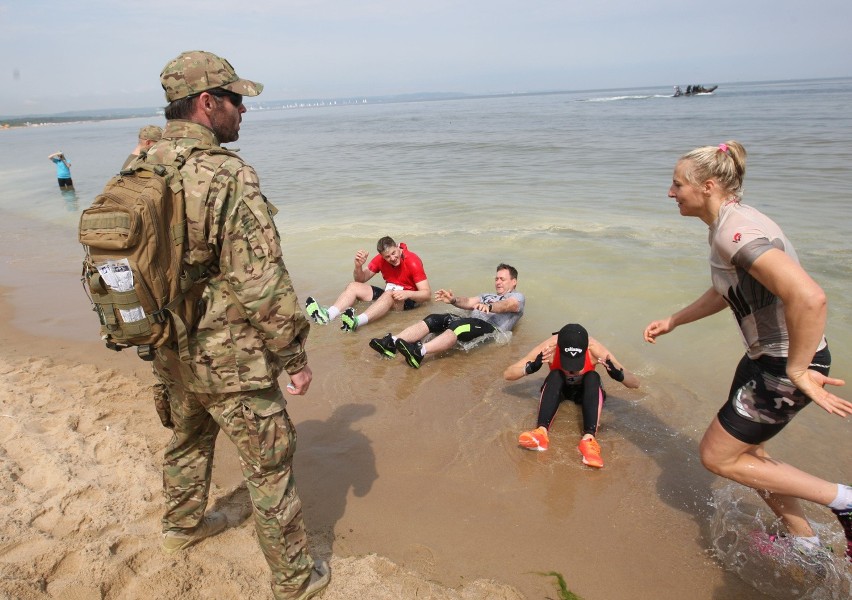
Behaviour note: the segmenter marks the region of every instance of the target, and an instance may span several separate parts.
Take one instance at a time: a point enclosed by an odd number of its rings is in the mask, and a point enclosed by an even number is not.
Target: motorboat
[[[688,96],[707,94],[712,94],[717,89],[717,85],[706,87],[702,85],[688,85],[685,91],[680,88],[677,84],[674,88],[674,92],[673,97]]]

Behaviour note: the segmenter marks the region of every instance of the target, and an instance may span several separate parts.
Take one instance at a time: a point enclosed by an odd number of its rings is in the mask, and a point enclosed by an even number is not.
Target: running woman
[[[650,343],[680,326],[717,313],[729,306],[737,319],[747,351],[738,365],[727,400],[704,434],[699,450],[702,462],[709,471],[757,490],[786,527],[795,548],[811,554],[821,546],[799,503],[800,498],[830,507],[842,524],[847,540],[846,556],[852,561],[852,486],[828,482],[770,457],[764,444],[782,430],[801,409],[813,402],[831,414],[845,417],[852,413],[852,404],[824,389],[825,385],[843,386],[845,381],[828,376],[831,358],[824,334],[828,301],[822,289],[802,268],[792,245],[776,223],[752,207],[740,203],[746,164],[746,150],[737,141],[730,141],[719,145],[700,147],[682,156],[676,164],[668,197],[676,200],[681,216],[698,217],[709,226],[711,287],[691,304],[667,318],[649,323],[643,337]]]

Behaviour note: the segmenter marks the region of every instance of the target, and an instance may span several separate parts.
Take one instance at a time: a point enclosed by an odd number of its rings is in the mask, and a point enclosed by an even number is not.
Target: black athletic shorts
[[[405,299],[403,305],[403,310],[410,310],[417,307],[417,303],[410,299]],[[383,289],[376,286],[371,286],[373,290],[373,301],[377,300],[386,290]]]
[[[59,178],[57,179],[59,187],[73,187],[73,182],[71,178]]]
[[[812,401],[796,388],[786,376],[786,358],[764,356],[752,361],[746,354],[739,363],[730,389],[728,400],[718,412],[718,419],[725,430],[738,440],[748,444],[759,444],[768,440],[781,431],[799,411]],[[826,347],[814,355],[810,368],[828,376],[831,361],[830,350]]]
[[[479,318],[463,317],[450,313],[438,313],[427,316],[424,320],[431,334],[438,335],[447,330],[452,330],[460,342],[468,342],[487,334],[497,331],[493,325]]]

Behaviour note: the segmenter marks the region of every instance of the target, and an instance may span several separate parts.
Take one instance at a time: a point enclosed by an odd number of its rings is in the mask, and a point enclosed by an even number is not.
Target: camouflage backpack
[[[179,351],[182,360],[189,360],[188,336],[201,314],[200,299],[203,283],[209,276],[205,265],[189,265],[184,262],[187,240],[187,232],[184,194],[180,169],[189,157],[180,155],[174,165],[147,164],[142,155],[109,181],[90,207],[83,211],[79,225],[79,239],[86,252],[83,264],[82,282],[100,322],[100,333],[108,348],[118,351],[136,345],[139,356],[145,360],[154,360],[154,350],[164,344],[173,344]]]

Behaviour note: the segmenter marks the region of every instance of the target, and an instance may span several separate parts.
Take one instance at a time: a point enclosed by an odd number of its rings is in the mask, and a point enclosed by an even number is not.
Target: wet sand
[[[579,414],[573,405],[561,408],[548,453],[525,452],[516,447],[517,432],[534,424],[539,377],[508,383],[499,378],[503,368],[535,341],[524,337],[522,323],[511,344],[486,346],[429,360],[418,372],[397,360],[380,359],[367,345],[368,339],[428,314],[425,307],[412,313],[394,314],[349,336],[331,327],[313,327],[308,348],[315,379],[308,396],[290,399],[288,408],[299,432],[295,472],[314,554],[332,561],[333,581],[324,599],[363,598],[556,598],[554,581],[537,573],[560,571],[571,590],[585,598],[757,598],[755,590],[722,568],[709,553],[710,492],[719,482],[701,468],[696,455],[697,439],[679,434],[656,415],[645,392],[611,387],[600,436],[607,467],[599,471],[582,466],[575,446],[580,433]],[[79,246],[60,232],[49,249],[31,246],[32,233],[18,227],[0,236],[3,323],[0,329],[0,437],[3,450],[0,513],[0,598],[268,598],[267,571],[248,519],[250,507],[233,448],[222,435],[217,446],[210,506],[228,513],[229,529],[174,558],[160,553],[159,518],[162,509],[160,459],[171,433],[160,426],[151,401],[149,366],[130,352],[113,353],[94,338],[97,329],[77,280]],[[710,416],[699,409],[697,419],[705,424]]]

